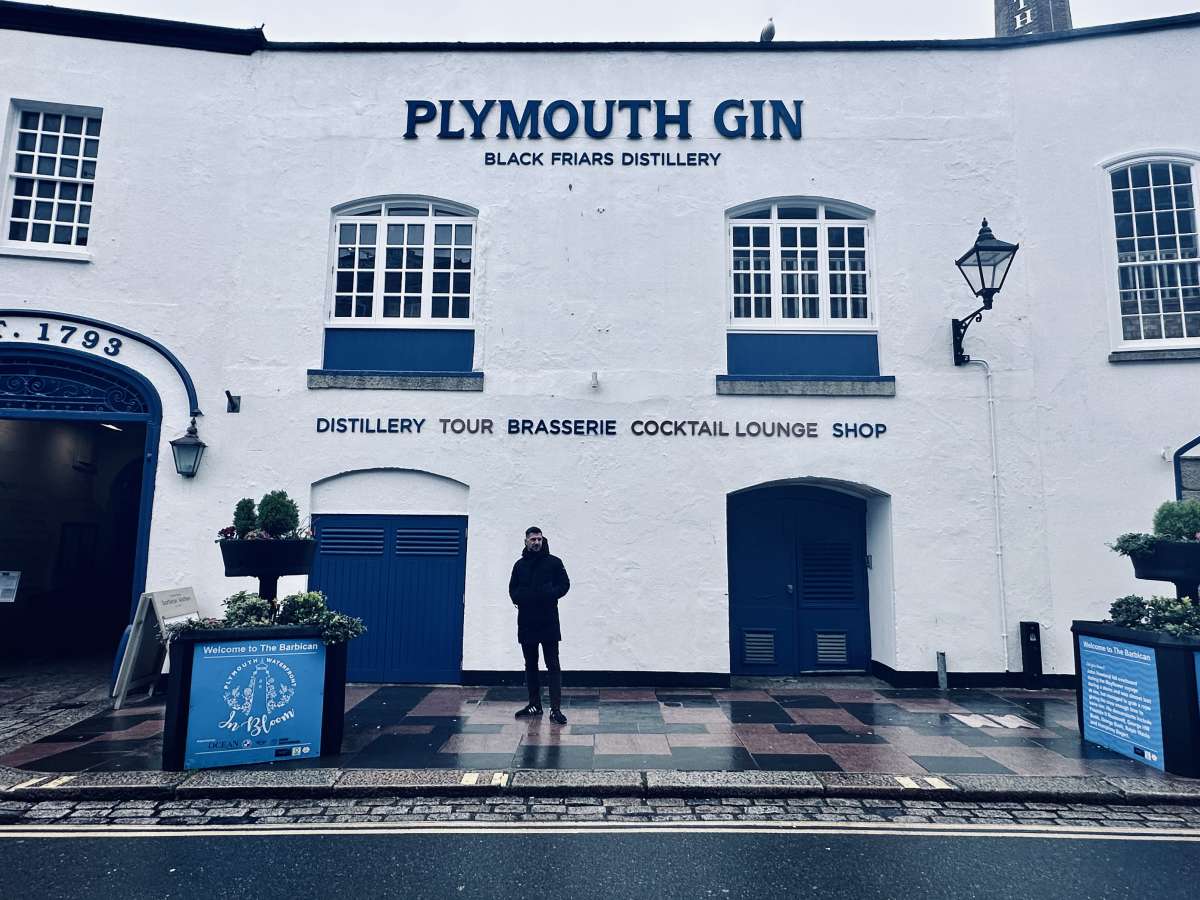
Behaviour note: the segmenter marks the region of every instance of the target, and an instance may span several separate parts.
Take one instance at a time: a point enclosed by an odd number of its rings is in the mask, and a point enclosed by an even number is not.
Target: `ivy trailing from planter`
[[[177,623],[167,627],[168,640],[192,632],[219,629],[282,626],[314,626],[320,628],[323,641],[327,644],[343,643],[360,636],[367,630],[361,619],[329,609],[324,594],[318,591],[303,592],[287,596],[277,606],[254,592],[239,591],[223,601],[226,615],[222,618],[208,618]]]

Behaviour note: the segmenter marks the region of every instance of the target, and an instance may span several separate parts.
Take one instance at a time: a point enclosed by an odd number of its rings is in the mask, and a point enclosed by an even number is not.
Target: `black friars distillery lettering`
[[[882,423],[835,423],[832,428],[832,436],[836,438],[880,438],[888,431],[887,426]]]
[[[427,419],[389,417],[317,417],[316,422],[316,433],[389,434],[403,434],[420,433]]]
[[[592,419],[507,419],[507,430],[509,435],[541,435],[616,436],[617,422],[611,419],[602,420]]]

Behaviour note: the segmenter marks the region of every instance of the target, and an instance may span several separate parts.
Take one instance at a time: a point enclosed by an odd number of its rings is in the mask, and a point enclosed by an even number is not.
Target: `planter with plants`
[[[218,531],[218,542],[223,557],[226,577],[248,576],[257,577],[260,583],[258,595],[272,603],[276,600],[278,577],[310,573],[315,552],[315,544],[310,528],[301,528],[298,505],[283,490],[268,492],[255,507],[253,499],[243,498],[236,505],[232,524]]]
[[[1171,582],[1175,585],[1178,597],[1197,599],[1200,582],[1200,500],[1163,502],[1154,515],[1154,534],[1130,533],[1122,535],[1110,546],[1117,552],[1130,558],[1133,564],[1135,576],[1139,579]]]
[[[1078,725],[1083,738],[1166,772],[1191,777],[1200,777],[1200,607],[1191,597],[1144,597],[1132,595],[1117,599],[1110,607],[1110,618],[1102,622],[1080,621],[1073,622],[1075,664],[1079,679]]]
[[[344,724],[347,643],[365,632],[363,621],[329,609],[323,594],[314,591],[290,595],[277,604],[252,592],[238,592],[225,601],[225,616],[179,623],[168,627],[170,663],[163,748],[163,769],[170,771],[273,761],[310,759],[340,753]]]

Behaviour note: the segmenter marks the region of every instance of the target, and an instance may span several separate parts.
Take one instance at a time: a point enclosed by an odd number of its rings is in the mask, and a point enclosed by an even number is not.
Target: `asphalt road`
[[[100,832],[63,828],[45,832],[0,830],[0,895],[15,900],[51,898],[135,900],[142,898],[256,898],[483,898],[487,900],[534,900],[538,898],[747,898],[751,897],[926,898],[1194,898],[1200,877],[1200,841],[1166,837],[1162,839],[1063,837],[1062,830],[1020,836],[982,835],[965,830],[943,835],[895,827],[857,831],[830,825],[828,831],[736,828],[718,831],[616,828],[604,829],[458,828],[434,834],[427,829],[274,831],[266,833],[235,829],[179,832],[163,837],[163,828],[124,831],[110,826]]]

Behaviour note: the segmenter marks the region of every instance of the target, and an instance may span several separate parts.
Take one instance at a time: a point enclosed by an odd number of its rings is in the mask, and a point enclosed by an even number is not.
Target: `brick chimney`
[[[1072,26],[1069,0],[994,0],[995,8],[995,33],[997,37],[1012,37],[1072,30]]]

